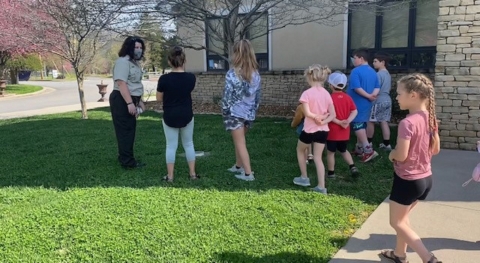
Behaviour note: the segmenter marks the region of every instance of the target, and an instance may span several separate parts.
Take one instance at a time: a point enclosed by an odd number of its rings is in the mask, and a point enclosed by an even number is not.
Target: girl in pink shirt
[[[440,141],[435,111],[435,93],[432,81],[422,74],[413,74],[403,77],[398,81],[396,98],[402,110],[409,110],[407,117],[401,121],[398,127],[397,143],[395,149],[390,152],[389,158],[394,164],[394,179],[390,197],[390,224],[395,230],[397,234],[397,240],[395,249],[382,251],[381,255],[397,263],[406,263],[407,246],[411,247],[422,259],[423,263],[441,263],[424,245],[419,237],[410,226],[409,216],[410,212],[420,200],[425,200],[432,187],[432,181],[431,160],[432,156],[438,154],[440,150]]]
[[[294,178],[293,183],[302,186],[310,186],[310,181],[307,172],[305,150],[309,147],[311,143],[314,143],[313,151],[314,161],[316,166],[318,181],[318,185],[311,190],[327,195],[327,190],[325,187],[325,168],[322,159],[322,154],[328,135],[329,128],[327,124],[336,117],[332,99],[330,95],[323,85],[331,72],[329,68],[321,65],[311,65],[305,72],[305,76],[310,88],[303,92],[299,100],[302,104],[305,117],[303,129],[299,137],[297,148],[297,156],[299,167],[302,175]]]

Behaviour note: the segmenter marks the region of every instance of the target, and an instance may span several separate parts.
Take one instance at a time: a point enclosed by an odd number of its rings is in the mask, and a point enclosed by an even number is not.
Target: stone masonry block
[[[439,99],[435,101],[437,106],[452,106],[453,104],[453,100],[445,99]]]
[[[480,13],[480,6],[478,5],[469,5],[471,6],[467,6],[466,11],[467,14],[476,14]]]
[[[465,60],[466,57],[465,54],[446,54],[445,57],[445,61],[461,61]]]
[[[459,68],[446,68],[445,74],[446,73],[448,75],[470,75],[469,68],[465,67],[461,67]]]
[[[474,131],[458,130],[453,130],[451,131],[450,132],[450,136],[465,137],[474,137],[476,136],[476,132]]]
[[[457,99],[466,100],[468,98],[467,94],[448,94],[448,98],[451,99]]]
[[[460,31],[457,29],[453,30],[442,30],[438,32],[438,36],[441,37],[453,37],[460,36]],[[471,28],[467,31],[470,32]],[[473,31],[471,32],[475,32],[477,31]]]
[[[439,6],[442,7],[455,7],[460,5],[460,0],[440,0],[439,2]]]
[[[470,117],[476,117],[476,118],[480,117],[480,110],[471,110],[468,112]]]
[[[472,42],[472,37],[466,37],[462,36],[456,37],[452,36],[447,38],[447,43],[450,44],[468,44]]]
[[[447,113],[466,113],[470,111],[467,108],[463,107],[442,107],[442,112]]]
[[[472,5],[474,4],[474,0],[461,0],[460,5],[464,6],[465,5]]]
[[[458,87],[457,90],[458,93],[461,94],[480,94],[480,88],[472,87]]]

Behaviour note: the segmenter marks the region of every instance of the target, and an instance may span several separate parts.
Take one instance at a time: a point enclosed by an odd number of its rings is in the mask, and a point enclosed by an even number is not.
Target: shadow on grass
[[[108,107],[89,111],[89,120],[80,120],[79,112],[0,121],[2,132],[2,158],[0,158],[0,187],[40,187],[63,189],[79,187],[130,187],[134,188],[161,187],[192,188],[202,190],[214,189],[222,191],[254,191],[263,192],[271,189],[309,191],[309,189],[298,187],[292,184],[293,177],[299,175],[295,149],[297,140],[289,120],[282,119],[262,118],[255,122],[254,126],[247,136],[247,142],[256,178],[255,182],[246,182],[238,180],[230,173],[225,170],[235,162],[233,146],[230,135],[224,130],[221,116],[207,115],[196,115],[194,140],[196,150],[211,152],[210,156],[197,159],[197,172],[203,177],[199,181],[188,181],[188,171],[185,159],[177,155],[184,152],[180,144],[177,153],[175,181],[172,185],[160,180],[166,173],[165,160],[165,140],[161,123],[161,115],[153,112],[147,112],[140,117],[137,126],[135,153],[136,157],[147,163],[147,168],[135,170],[125,170],[120,167],[116,159],[117,145]],[[370,204],[379,204],[388,194],[391,181],[391,165],[384,155],[372,164],[357,164],[363,175],[358,181],[349,180],[348,167],[340,157],[336,158],[338,179],[326,181],[330,193],[354,197]],[[314,165],[307,165],[312,183],[316,182]]]

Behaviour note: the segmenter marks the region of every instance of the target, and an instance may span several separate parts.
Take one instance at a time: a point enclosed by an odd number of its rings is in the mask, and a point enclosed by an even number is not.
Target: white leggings
[[[180,133],[183,147],[185,151],[187,161],[190,162],[195,160],[195,153],[193,140],[194,120],[193,118],[185,127],[181,128],[175,128],[167,126],[163,120],[162,120],[166,142],[166,163],[168,164],[175,163],[176,153],[178,146],[178,138]]]

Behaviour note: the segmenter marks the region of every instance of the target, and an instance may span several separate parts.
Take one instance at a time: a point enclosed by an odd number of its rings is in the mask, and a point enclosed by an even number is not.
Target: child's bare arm
[[[367,93],[363,88],[357,88],[356,87],[355,92],[358,94],[370,100],[372,99],[372,95]]]
[[[351,123],[356,116],[357,116],[358,112],[357,110],[353,110],[350,114],[348,118],[347,119],[348,123]]]
[[[315,119],[316,115],[311,112],[309,108],[309,104],[305,102],[306,103],[302,103],[303,110],[304,114],[305,117]]]
[[[322,122],[325,124],[326,124],[330,122],[334,119],[336,119],[336,115],[335,108],[333,104],[334,103],[331,103],[328,108],[328,117]]]

